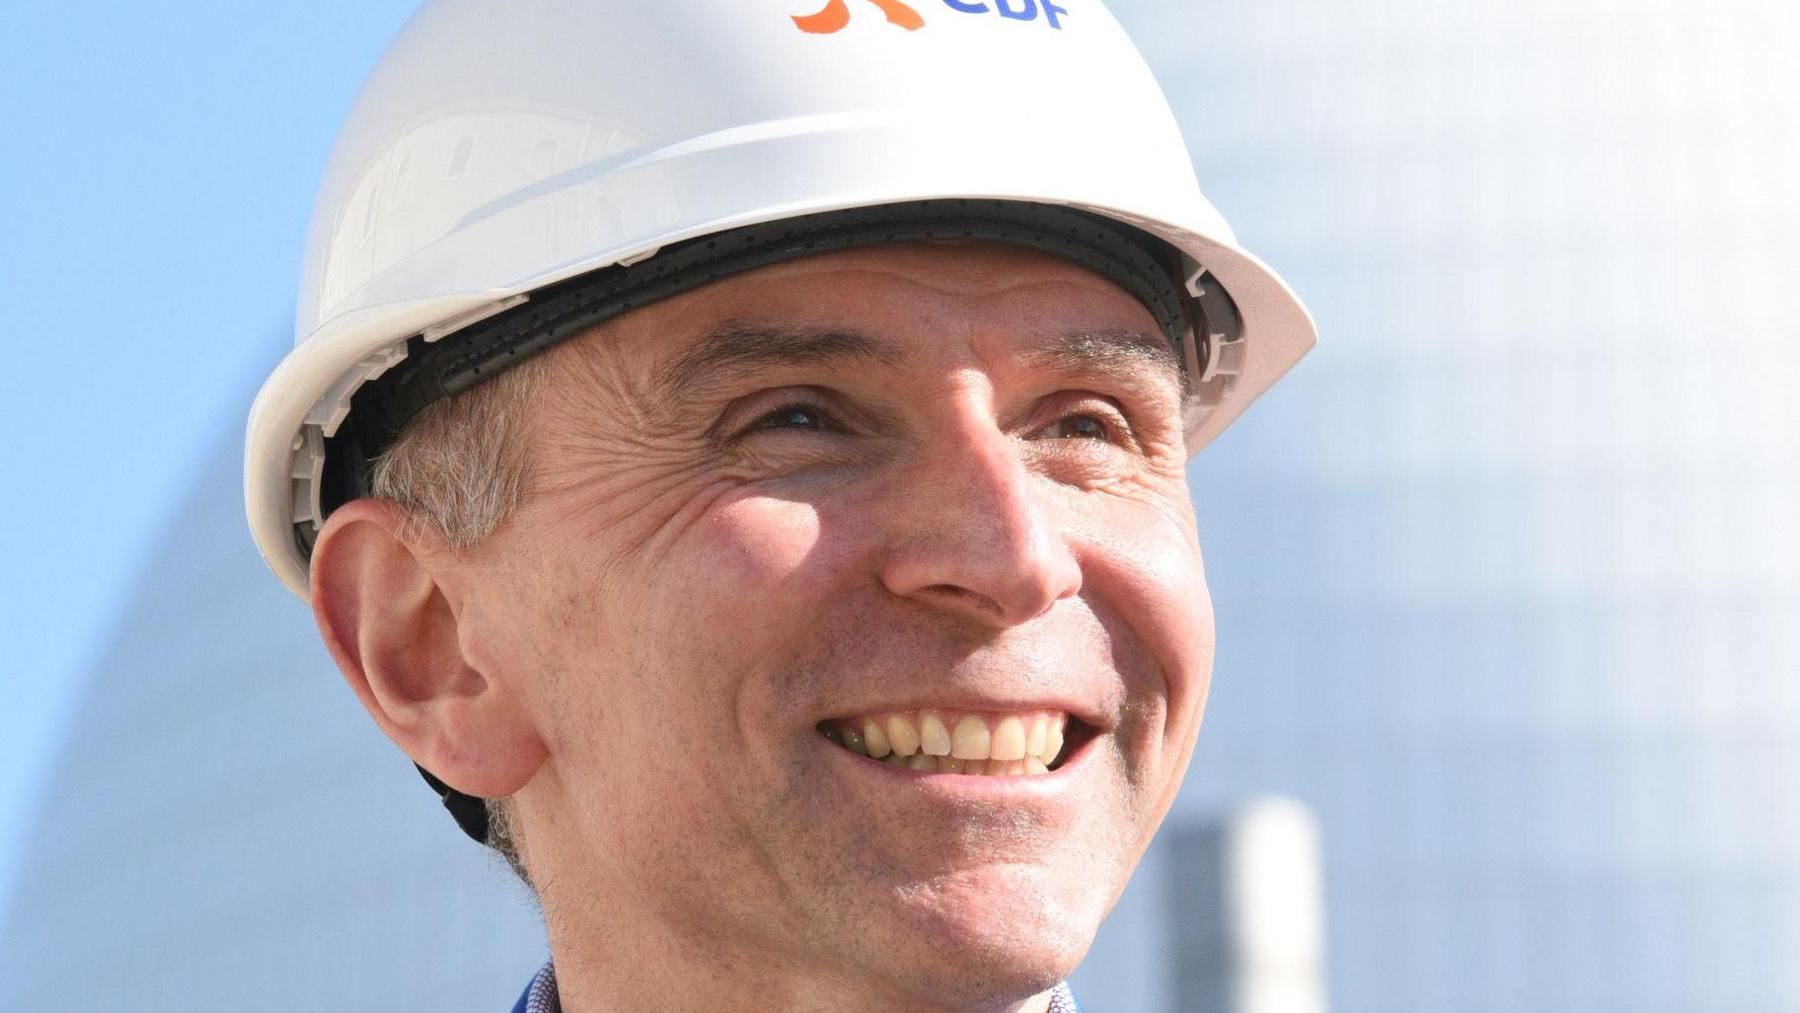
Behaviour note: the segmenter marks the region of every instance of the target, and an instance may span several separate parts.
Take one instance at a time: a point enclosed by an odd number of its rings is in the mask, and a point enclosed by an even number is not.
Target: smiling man
[[[927,7],[918,26],[854,19],[830,33],[803,30],[775,3],[686,0],[657,5],[430,4],[397,40],[353,110],[321,191],[300,307],[299,339],[252,409],[246,473],[250,521],[271,567],[311,604],[326,644],[374,721],[421,769],[466,832],[503,853],[540,897],[553,959],[520,1000],[520,1010],[1074,1010],[1065,985],[1175,796],[1197,733],[1213,660],[1213,623],[1185,476],[1186,461],[1312,345],[1306,311],[1206,205],[1160,92],[1119,28],[1096,2],[1038,21],[1033,3]],[[1025,82],[1029,109],[999,100]]]

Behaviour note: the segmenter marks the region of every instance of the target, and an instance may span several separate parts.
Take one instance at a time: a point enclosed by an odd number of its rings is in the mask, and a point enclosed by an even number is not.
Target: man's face
[[[1190,754],[1209,680],[1213,623],[1184,475],[1180,376],[1149,312],[1110,282],[1050,256],[1002,246],[916,244],[826,255],[762,269],[638,311],[554,352],[530,412],[534,486],[516,515],[475,553],[462,634],[495,678],[521,697],[549,756],[516,804],[553,935],[605,911],[729,960],[747,957],[842,988],[970,999],[1029,994],[1066,976],[1083,955],[1172,799]],[[961,751],[1016,754],[1008,716],[1040,759],[1066,720],[1064,754],[1046,774],[950,773],[921,749],[903,764],[861,755],[823,733],[908,722],[929,741],[935,716]],[[903,727],[885,747],[909,746]]]

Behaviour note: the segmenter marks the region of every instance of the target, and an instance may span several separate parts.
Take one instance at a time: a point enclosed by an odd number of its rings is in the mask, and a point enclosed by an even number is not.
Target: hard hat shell
[[[826,211],[941,198],[986,198],[1076,207],[1144,230],[1184,255],[1190,288],[1218,285],[1234,302],[1240,327],[1198,364],[1188,450],[1202,448],[1314,345],[1314,324],[1297,298],[1271,270],[1239,247],[1227,223],[1202,195],[1174,118],[1150,71],[1119,25],[1098,0],[831,0],[815,12],[819,0],[660,0],[656,3],[439,0],[425,4],[396,38],[355,101],[325,171],[309,233],[296,315],[296,342],[253,403],[246,443],[246,509],[263,558],[296,595],[307,596],[308,562],[294,525],[322,522],[318,496],[323,443],[343,421],[356,388],[400,360],[410,337],[437,338],[526,300],[534,290],[599,268],[643,261],[670,244],[735,228]]]

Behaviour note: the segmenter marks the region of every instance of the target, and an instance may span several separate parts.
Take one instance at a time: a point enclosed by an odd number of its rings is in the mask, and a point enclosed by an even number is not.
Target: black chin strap
[[[421,766],[415,764],[415,768],[441,800],[460,828],[471,838],[484,845],[488,843],[489,819],[485,800],[461,793],[450,787]]]

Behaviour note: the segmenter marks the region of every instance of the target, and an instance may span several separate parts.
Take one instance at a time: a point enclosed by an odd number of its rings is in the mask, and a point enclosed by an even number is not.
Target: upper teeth
[[[1062,749],[1068,714],[1060,711],[1035,711],[1004,713],[925,711],[872,714],[838,720],[822,726],[827,736],[851,751],[912,769],[965,774],[1020,775],[1045,773]]]

